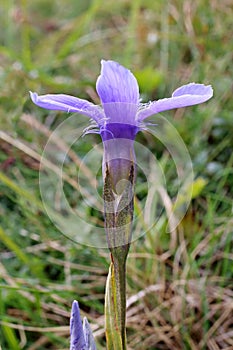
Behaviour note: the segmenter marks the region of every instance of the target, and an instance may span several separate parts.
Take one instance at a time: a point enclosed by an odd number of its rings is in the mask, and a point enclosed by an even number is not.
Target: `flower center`
[[[113,139],[120,138],[125,139],[134,140],[136,135],[139,130],[139,128],[135,125],[128,124],[122,123],[107,123],[100,129],[100,133],[103,141],[107,141]]]

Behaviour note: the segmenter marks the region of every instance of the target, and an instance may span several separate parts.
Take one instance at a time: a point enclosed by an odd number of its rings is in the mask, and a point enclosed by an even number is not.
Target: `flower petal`
[[[111,103],[107,103],[103,104],[104,111],[106,116],[106,122],[109,123],[117,123],[126,124],[133,125],[131,126],[137,125],[136,116],[138,106],[137,104],[118,102],[115,102]]]
[[[81,318],[80,313],[78,301],[74,300],[72,306],[71,316],[70,323],[70,337],[71,335],[70,344],[70,350],[86,350],[86,345]]]
[[[84,317],[83,322],[83,329],[86,345],[88,350],[96,350],[96,347],[94,337],[90,326],[86,317]]]
[[[108,61],[102,60],[101,63],[102,66],[101,71],[101,75],[97,78],[96,88],[102,103],[102,104],[114,102],[123,102],[127,103],[138,104],[139,100],[139,89],[137,81],[133,74],[129,70],[122,66],[118,63],[113,61]]]
[[[34,92],[30,92],[30,96],[33,102],[37,105],[43,108],[51,110],[58,110],[65,111],[69,113],[74,113],[74,112],[86,115],[93,119],[98,123],[103,117],[104,119],[104,114],[99,106],[97,106],[88,101],[74,97],[69,95],[61,94],[50,94],[38,96],[38,94]]]
[[[185,107],[194,105],[205,102],[210,99],[213,95],[213,90],[210,85],[206,86],[202,84],[191,83],[181,87],[174,91],[171,98],[167,98],[152,102],[146,108],[139,110],[137,117],[138,121],[141,121],[150,116],[157,113],[168,110],[172,109]]]

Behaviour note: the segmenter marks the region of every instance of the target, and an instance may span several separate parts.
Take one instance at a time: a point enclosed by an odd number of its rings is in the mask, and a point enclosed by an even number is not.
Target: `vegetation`
[[[84,244],[78,244],[61,232],[48,217],[40,196],[39,173],[46,175],[48,163],[40,165],[43,150],[50,135],[68,116],[64,113],[48,112],[33,105],[28,94],[29,90],[41,93],[65,93],[99,103],[94,84],[99,73],[101,59],[113,59],[132,70],[138,79],[143,102],[168,96],[178,87],[192,81],[213,85],[215,97],[205,104],[185,109],[170,111],[163,114],[177,129],[185,143],[192,159],[195,180],[191,203],[183,220],[171,235],[166,231],[169,210],[163,210],[156,224],[148,229],[142,217],[135,229],[148,231],[132,244],[128,260],[127,283],[128,308],[127,319],[128,349],[141,350],[163,349],[168,350],[229,350],[233,348],[232,234],[233,142],[232,97],[232,23],[233,9],[230,1],[177,0],[172,2],[141,0],[101,1],[97,0],[61,2],[57,0],[11,1],[0,3],[0,62],[0,218],[0,350],[18,350],[69,349],[69,320],[71,304],[74,299],[79,300],[82,316],[86,315],[92,327],[99,349],[105,349],[104,320],[103,316],[105,284],[110,259],[107,250]],[[80,195],[77,173],[81,161],[92,147],[100,142],[99,135],[87,135],[70,147],[66,139],[54,139],[54,149],[58,158],[69,150],[64,167],[64,189],[72,208],[79,210],[87,222],[103,228],[103,219],[99,211],[87,205],[82,196],[94,198],[92,189],[96,179],[98,194],[102,191],[100,164],[97,173],[90,165],[88,176],[82,180],[82,190]],[[166,178],[168,199],[172,201],[177,187],[175,166],[165,146],[148,132],[138,134],[137,140],[156,155]],[[145,204],[147,193],[147,184],[143,169],[139,169],[136,202],[136,217]],[[147,208],[147,217],[153,218],[155,202],[164,205],[165,198],[155,190]],[[77,128],[83,125],[88,126],[88,120],[77,115]],[[148,163],[148,173],[155,177],[152,166]],[[86,228],[77,228],[77,237]],[[159,115],[150,120],[159,123]],[[51,164],[50,172],[56,171]]]

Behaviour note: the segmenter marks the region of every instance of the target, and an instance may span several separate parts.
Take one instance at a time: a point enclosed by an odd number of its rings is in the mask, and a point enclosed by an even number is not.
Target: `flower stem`
[[[111,253],[111,263],[106,286],[105,311],[106,325],[107,350],[126,350],[126,265],[126,261],[130,245],[132,232],[133,210],[133,191],[135,170],[133,165],[131,165],[129,173],[128,180],[123,191],[119,197],[115,193],[110,174],[106,166],[106,174],[104,188],[105,222],[105,227],[109,249]]]
[[[122,260],[112,255],[114,272],[116,287],[116,298],[119,317],[120,328],[120,332],[122,341],[122,346],[123,350],[127,349],[126,348],[126,257],[122,262]]]
[[[126,333],[125,325],[126,323],[126,263],[126,258],[123,262],[116,259],[112,261],[110,266],[109,273],[106,285],[105,306],[106,331],[107,349],[110,350],[127,350]]]

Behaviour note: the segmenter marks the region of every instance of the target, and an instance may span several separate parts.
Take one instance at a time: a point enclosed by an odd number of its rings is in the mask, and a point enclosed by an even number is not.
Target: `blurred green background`
[[[109,262],[108,251],[79,245],[64,237],[48,218],[41,202],[38,179],[40,158],[49,135],[68,116],[64,113],[43,110],[33,105],[28,96],[29,89],[40,93],[66,93],[99,103],[95,90],[95,82],[100,70],[100,59],[113,59],[129,68],[137,77],[143,102],[170,96],[174,89],[188,82],[198,82],[213,85],[215,98],[202,105],[163,113],[179,132],[185,143],[192,159],[195,179],[192,202],[182,222],[171,236],[166,232],[167,214],[163,212],[158,224],[144,236],[132,244],[128,261],[127,295],[129,304],[127,318],[128,349],[205,350],[233,349],[232,232],[233,145],[232,92],[233,54],[232,29],[233,7],[231,1],[178,0],[173,2],[145,0],[126,1],[36,0],[1,1],[0,6],[0,239],[0,349],[5,350],[69,349],[69,323],[70,307],[74,298],[79,300],[82,316],[86,315],[93,329],[99,350],[105,348],[103,308],[105,283]],[[158,158],[166,177],[168,189],[172,201],[173,190],[177,185],[174,165],[165,148],[146,132],[137,136]],[[71,183],[65,183],[67,195],[75,206],[81,206],[87,220],[96,220],[99,226],[103,226],[103,218],[98,212],[85,208],[77,189],[77,166],[71,158],[64,169]],[[143,175],[139,171],[135,214],[144,204],[147,189]],[[99,142],[98,135],[85,137],[79,147],[73,147],[78,159],[82,159],[93,143]],[[155,192],[147,216],[153,215],[153,202],[163,201]],[[98,189],[101,194],[101,175]],[[90,189],[87,180],[86,191]]]

